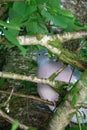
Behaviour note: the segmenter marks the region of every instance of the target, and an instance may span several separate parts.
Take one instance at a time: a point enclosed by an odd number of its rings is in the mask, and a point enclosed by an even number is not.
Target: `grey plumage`
[[[47,54],[47,51],[43,49],[44,50],[39,51],[36,56],[36,60],[38,65],[38,69],[37,74],[38,78],[47,78],[49,77],[55,72],[63,66],[63,63],[61,62],[57,62],[50,60]],[[51,110],[53,111],[55,108],[56,107],[55,102],[58,101],[59,97],[59,95],[54,89],[47,85],[39,84],[37,86],[37,91],[41,98],[47,100],[54,102],[54,106],[48,105]],[[75,82],[79,79],[79,76],[75,75],[75,71],[73,74],[73,76],[72,74],[72,70],[73,70],[71,66],[70,65],[66,65],[68,66],[54,79],[60,81],[64,81],[68,83],[69,81],[74,83]],[[71,79],[70,81],[70,76],[71,78]],[[72,78],[71,76],[72,75]]]

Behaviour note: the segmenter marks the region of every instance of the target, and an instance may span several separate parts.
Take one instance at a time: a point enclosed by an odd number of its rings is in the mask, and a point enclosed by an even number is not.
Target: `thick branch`
[[[65,33],[62,35],[57,35],[57,37],[60,41],[62,43],[66,42],[66,41],[78,39],[85,37],[87,37],[87,31],[82,31],[78,32],[73,32],[69,33],[71,32]]]
[[[56,39],[57,41],[57,38],[59,42],[62,43],[63,43],[70,40],[79,39],[85,37],[87,37],[87,31],[83,31],[81,32],[82,31],[79,32],[65,33],[61,35],[62,34],[53,35],[55,36],[41,35],[44,37],[40,40],[39,40],[35,37],[21,36],[18,37],[18,41],[19,40],[21,45],[29,45],[34,44],[32,45],[43,44],[41,45],[46,46],[49,40],[50,41],[54,41]]]
[[[45,84],[50,85],[50,86],[55,88],[56,84],[58,83],[59,84],[59,88],[67,83],[63,82],[53,81],[51,81],[47,79],[40,79],[34,76],[26,76],[18,74],[5,72],[0,72],[0,77],[5,78],[7,78],[19,80],[23,80],[37,83]]]
[[[43,38],[40,40],[39,40],[35,37],[20,36],[17,38],[19,41],[21,45],[38,45],[38,44],[43,46],[47,48],[52,52],[58,56],[60,60],[61,60],[66,63],[73,65],[71,66],[75,66],[77,67],[81,70],[85,70],[87,66],[84,64],[83,65],[83,61],[78,57],[79,56],[75,54],[68,51],[69,50],[62,49],[52,44],[49,43],[51,42],[55,42],[56,39],[56,43],[58,40],[58,44],[60,44],[64,42],[73,39],[71,40],[75,39],[82,38],[87,36],[87,32],[83,31],[85,32],[77,32],[69,33],[65,33],[62,35],[56,34],[58,35],[51,36],[43,35]]]
[[[52,129],[59,130],[63,130],[65,127],[66,126],[68,125],[73,115],[76,111],[79,107],[80,109],[80,107],[82,103],[85,99],[85,98],[87,95],[87,71],[85,71],[81,77],[81,78],[78,83],[65,98],[64,104],[63,102],[60,106],[59,106],[52,119],[50,123],[50,125],[49,130],[54,130]],[[76,102],[77,103],[72,104],[73,95],[77,95],[78,96]],[[72,90],[75,90],[73,89],[78,90],[76,93],[74,93],[76,92]]]

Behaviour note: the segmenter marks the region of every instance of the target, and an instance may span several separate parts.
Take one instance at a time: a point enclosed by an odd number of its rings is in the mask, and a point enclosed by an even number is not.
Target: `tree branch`
[[[51,75],[48,79],[51,80],[55,80],[56,77],[68,66],[64,65],[61,67],[59,68],[61,69],[59,69]]]
[[[81,78],[78,82],[78,84],[74,87],[76,88],[72,88],[72,89],[69,93],[65,98],[65,101],[59,106],[58,107],[58,108],[53,117],[50,123],[50,125],[49,130],[54,130],[52,129],[59,130],[63,130],[65,127],[66,126],[68,125],[73,115],[77,110],[78,109],[81,107],[82,102],[84,102],[85,98],[87,95],[87,70],[86,70],[81,77]],[[75,103],[73,104],[72,105],[73,95],[77,95],[77,99]],[[75,90],[79,90],[77,91],[75,93]]]
[[[45,100],[35,96],[31,95],[27,95],[16,93],[13,92],[12,95],[15,96],[23,98],[32,99],[46,104],[53,105],[54,105],[54,103],[50,101]],[[10,92],[5,91],[1,90],[0,91],[1,94],[5,94],[10,95]],[[4,106],[6,105],[5,103]]]
[[[0,109],[0,116],[2,117],[7,121],[12,124],[16,121],[15,120],[9,116]],[[29,127],[23,124],[19,123],[19,128],[23,129],[24,130],[28,130],[29,128]]]
[[[9,96],[7,100],[4,104],[5,107],[9,102],[13,94],[14,88],[12,88],[11,93],[10,91]]]
[[[0,72],[0,77],[5,78],[7,78],[19,80],[23,80],[37,83],[45,84],[50,85],[50,86],[55,88],[56,84],[59,84],[59,88],[64,85],[66,85],[66,83],[64,82],[55,81],[51,81],[47,79],[40,79],[34,76],[26,76],[18,74],[6,72]],[[57,85],[57,87],[58,87],[58,86]]]
[[[51,36],[43,35],[43,38],[40,40],[39,40],[35,37],[21,36],[17,37],[17,38],[20,43],[20,44],[25,46],[26,45],[38,45],[38,44],[43,46],[49,49],[52,53],[56,54],[59,58],[61,60],[66,63],[73,65],[71,66],[75,66],[77,67],[81,70],[86,70],[87,66],[87,65],[85,65],[83,60],[76,54],[68,51],[68,50],[61,48],[57,47],[59,46],[57,44],[55,48],[55,45],[50,43],[54,42],[55,44],[55,40],[57,43],[57,40],[59,45],[64,42],[70,40],[72,40],[85,37],[87,36],[87,32],[85,31],[82,32],[77,32],[69,33],[65,33],[61,35],[57,34],[58,35]]]
[[[44,46],[47,46],[49,40],[50,41],[54,41],[55,39],[59,41],[61,43],[63,43],[70,40],[79,39],[85,37],[87,37],[87,31],[81,31],[83,32],[79,31],[81,32],[70,32],[72,33],[68,32],[68,33],[53,35],[51,36],[45,35],[41,35],[44,37],[40,40],[39,41],[36,37],[32,36],[34,37],[22,36],[17,37],[20,42],[21,45],[32,45],[30,44],[35,45],[40,44]],[[51,49],[50,46],[49,49]],[[61,51],[57,52],[60,53],[60,52]]]
[[[83,42],[81,46],[80,44],[80,48],[79,46],[77,50],[79,52],[85,45],[86,43],[87,45],[87,40]]]

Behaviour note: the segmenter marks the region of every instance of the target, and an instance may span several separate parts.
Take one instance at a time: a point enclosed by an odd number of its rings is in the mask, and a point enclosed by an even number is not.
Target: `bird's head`
[[[43,50],[38,51],[36,55],[36,59],[38,66],[41,66],[47,63],[47,61],[48,63],[50,59],[49,59],[48,55],[48,51],[45,49],[41,49]]]

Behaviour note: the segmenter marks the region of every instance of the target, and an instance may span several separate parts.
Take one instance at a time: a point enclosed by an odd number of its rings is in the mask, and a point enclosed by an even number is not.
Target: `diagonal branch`
[[[59,130],[63,130],[65,127],[66,126],[68,125],[73,115],[77,110],[78,109],[81,107],[82,101],[83,103],[87,95],[87,70],[86,70],[81,77],[81,78],[76,85],[74,89],[73,87],[72,89],[67,95],[65,98],[65,101],[59,106],[52,119],[50,123],[50,125],[49,130],[54,130],[52,129]],[[72,105],[73,95],[77,95],[77,99],[75,103],[73,104]]]
[[[9,116],[0,109],[0,116],[4,118],[4,119],[12,124],[16,121],[15,120]],[[29,128],[29,127],[23,124],[19,123],[18,127],[19,125],[19,129],[20,128],[24,130],[28,130]]]
[[[9,96],[7,100],[4,104],[5,107],[9,102],[13,94],[14,88],[12,88],[11,93],[10,91]]]
[[[66,65],[62,65],[64,66],[60,67],[60,69],[59,69],[55,72],[49,77],[49,80],[53,80],[63,71],[66,67]]]
[[[82,31],[84,32],[77,32],[69,33],[65,33],[61,35],[59,34],[52,36],[43,35],[43,37],[39,40],[35,37],[21,36],[17,37],[18,40],[20,44],[25,46],[26,45],[38,45],[38,44],[43,46],[47,48],[52,52],[58,56],[60,60],[61,60],[66,63],[73,65],[71,66],[75,66],[77,67],[81,70],[86,70],[87,66],[87,64],[84,64],[84,62],[77,54],[70,52],[67,50],[60,47],[59,49],[59,47],[61,43],[65,42],[65,41],[82,38],[87,36],[87,31]],[[55,44],[55,40],[57,42],[58,40],[58,43],[56,44],[60,44],[58,45],[56,45],[56,48],[54,44],[52,44],[53,41]]]

